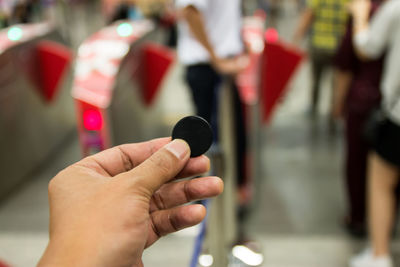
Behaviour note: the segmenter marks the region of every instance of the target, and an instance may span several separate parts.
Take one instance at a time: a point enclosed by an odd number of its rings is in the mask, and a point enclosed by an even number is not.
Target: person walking
[[[338,47],[345,32],[348,15],[346,8],[347,0],[308,0],[307,5],[301,16],[293,38],[293,41],[297,46],[305,36],[307,32],[311,29],[310,40],[310,59],[312,67],[312,80],[311,103],[311,115],[317,115],[321,81],[324,73],[332,66],[333,58]]]
[[[333,107],[332,113],[335,119],[339,119],[343,118],[345,125],[345,147],[346,155],[344,173],[348,204],[348,212],[344,219],[344,225],[351,235],[358,237],[363,237],[366,233],[366,183],[367,161],[369,149],[369,145],[364,137],[363,132],[369,113],[379,105],[381,97],[380,90],[380,85],[383,67],[383,56],[373,60],[366,61],[359,58],[355,51],[353,43],[353,20],[351,19],[348,24],[348,28],[334,59],[335,75]],[[371,15],[376,12],[383,1],[381,0],[372,0],[372,6]]]
[[[243,223],[247,216],[247,210],[246,206],[250,200],[250,195],[242,194],[240,189],[245,187],[247,182],[246,169],[246,156],[247,142],[243,106],[235,81],[235,75],[245,69],[249,61],[242,38],[242,0],[175,0],[179,15],[178,30],[178,41],[177,48],[180,61],[184,65],[186,70],[185,79],[189,87],[197,114],[209,122],[214,128],[216,145],[218,142],[218,117],[219,91],[224,80],[230,81],[232,92],[233,117],[234,125],[232,131],[233,139],[235,143],[235,172],[237,177],[238,201],[239,205],[237,215],[239,221],[238,240],[246,239],[243,228]]]
[[[185,66],[186,70],[185,79],[190,89],[197,114],[215,126],[217,121],[218,99],[218,91],[221,86],[224,77],[233,77],[247,66],[248,58],[244,54],[245,49],[241,35],[242,13],[240,0],[177,0],[176,4],[179,10],[180,18],[178,25],[178,55],[180,60]],[[236,140],[238,184],[242,183],[245,176],[245,165],[246,137],[242,104],[235,84],[233,84],[234,111]]]
[[[396,202],[394,192],[399,180],[400,168],[400,77],[399,73],[400,65],[400,0],[387,0],[369,24],[368,18],[372,3],[366,0],[353,0],[349,8],[354,18],[354,45],[360,56],[368,58],[378,58],[386,51],[386,57],[381,87],[382,91],[382,99],[381,110],[374,113],[370,118],[368,132],[372,143],[373,151],[369,158],[368,191],[369,215],[369,232],[372,246],[350,260],[350,267],[393,267],[394,264],[390,254],[390,238],[394,222]]]

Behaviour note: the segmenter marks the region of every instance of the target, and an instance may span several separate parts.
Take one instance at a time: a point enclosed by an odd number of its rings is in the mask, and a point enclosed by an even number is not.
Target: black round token
[[[201,155],[205,153],[210,147],[212,143],[213,139],[213,135],[211,127],[209,123],[204,119],[198,116],[188,116],[178,121],[173,130],[172,135],[172,139],[183,139],[189,144],[191,151],[190,157],[196,157]]]

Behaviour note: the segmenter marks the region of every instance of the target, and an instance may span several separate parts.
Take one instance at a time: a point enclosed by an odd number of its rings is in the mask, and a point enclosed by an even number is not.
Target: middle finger
[[[159,210],[168,209],[174,207],[193,201],[213,197],[219,195],[223,190],[223,183],[221,179],[217,177],[203,177],[189,180],[180,181],[176,182],[171,182],[164,185],[158,190],[153,194],[150,204],[150,213]]]

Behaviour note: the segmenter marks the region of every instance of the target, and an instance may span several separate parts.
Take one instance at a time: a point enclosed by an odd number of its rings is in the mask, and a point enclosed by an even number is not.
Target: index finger
[[[131,170],[143,162],[161,148],[171,141],[170,137],[165,138],[160,138],[145,142],[139,143],[125,144],[108,149],[86,158],[78,162],[79,165],[88,168],[108,177],[113,177],[117,175]],[[207,172],[210,167],[209,159],[203,155],[189,160],[183,170],[178,175],[176,178],[182,178],[201,174]]]
[[[121,145],[105,150],[82,160],[77,164],[94,170],[106,176],[112,177],[124,172],[129,171],[144,161],[161,148],[171,141],[170,137],[155,139],[145,142],[128,144]]]

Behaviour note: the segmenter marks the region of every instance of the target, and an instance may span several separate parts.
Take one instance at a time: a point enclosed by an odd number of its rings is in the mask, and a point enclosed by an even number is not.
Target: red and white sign
[[[79,47],[76,65],[74,82],[72,92],[72,96],[76,99],[104,109],[108,107],[112,98],[112,92],[117,74],[122,60],[128,53],[132,44],[137,40],[154,29],[154,24],[147,20],[129,22],[123,21],[117,22],[101,30],[90,37]]]

